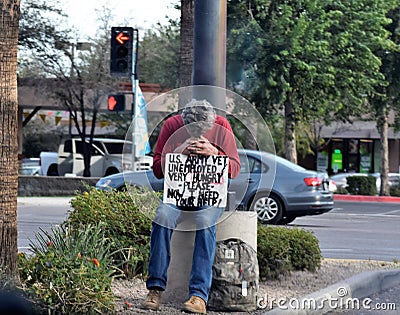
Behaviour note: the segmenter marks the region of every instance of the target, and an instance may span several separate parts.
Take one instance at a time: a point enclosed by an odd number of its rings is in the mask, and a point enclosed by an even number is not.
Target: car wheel
[[[263,224],[276,224],[282,219],[283,213],[283,207],[281,202],[276,196],[272,194],[268,195],[264,194],[257,194],[253,199],[250,209],[256,212],[259,222]]]
[[[284,225],[288,224],[292,222],[297,218],[294,216],[288,216],[286,217],[281,219],[278,223],[278,224],[283,225]]]
[[[52,166],[51,164],[48,170],[47,175],[48,176],[56,176],[60,175],[58,173],[57,165],[56,164],[52,164]]]

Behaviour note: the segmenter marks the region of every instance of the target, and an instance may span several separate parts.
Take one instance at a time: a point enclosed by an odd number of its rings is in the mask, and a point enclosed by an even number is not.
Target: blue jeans
[[[149,276],[146,282],[147,288],[158,287],[165,291],[167,280],[167,273],[170,261],[170,242],[174,228],[180,223],[191,223],[196,229],[192,265],[189,281],[189,296],[198,296],[207,302],[212,280],[212,267],[215,255],[216,239],[216,224],[224,209],[212,207],[203,208],[185,209],[161,203],[157,209],[155,219],[153,220],[152,227],[150,249],[150,259],[148,268]]]

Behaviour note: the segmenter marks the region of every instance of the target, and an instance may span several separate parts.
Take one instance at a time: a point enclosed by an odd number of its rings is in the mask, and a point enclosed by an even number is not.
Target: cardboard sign
[[[170,153],[166,155],[164,187],[163,202],[185,207],[199,207],[206,206],[225,207],[227,202],[228,174],[228,164],[229,158],[226,156],[212,155],[214,156],[189,156],[181,154]]]

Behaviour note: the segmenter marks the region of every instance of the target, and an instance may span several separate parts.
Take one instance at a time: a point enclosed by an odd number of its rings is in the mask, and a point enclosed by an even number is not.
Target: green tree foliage
[[[146,31],[140,44],[139,53],[139,77],[141,82],[146,83],[156,83],[165,88],[177,88],[179,83],[179,62],[180,40],[180,31],[178,22],[170,20],[170,25],[165,25],[157,24],[156,28],[151,30]]]
[[[398,119],[400,106],[400,96],[398,92],[400,88],[400,78],[399,74],[400,68],[400,38],[399,34],[400,28],[400,7],[398,1],[386,1],[387,8],[392,8],[387,15],[386,30],[385,36],[381,36],[385,45],[374,47],[376,54],[382,62],[380,69],[380,73],[386,78],[383,84],[376,85],[376,92],[369,100],[372,107],[371,112],[377,123],[377,128],[380,135],[380,144],[381,146],[380,159],[381,186],[379,194],[383,195],[390,195],[388,175],[389,169],[389,148],[388,144],[389,118],[389,114],[392,110]],[[394,126],[396,130],[398,126],[395,122]]]
[[[353,117],[359,117],[368,110],[365,104],[366,98],[376,92],[375,88],[384,78],[379,71],[381,60],[374,53],[375,48],[387,46],[385,26],[387,20],[385,16],[389,8],[383,1],[366,0],[352,1],[318,1],[314,0],[296,1],[279,0],[275,1],[262,0],[248,1],[232,1],[228,4],[239,6],[230,14],[237,15],[235,28],[229,30],[231,34],[237,34],[241,39],[231,49],[231,54],[243,55],[239,58],[243,70],[252,73],[244,78],[245,89],[251,93],[249,97],[265,115],[284,112],[286,124],[285,138],[286,146],[286,156],[291,160],[295,160],[295,126],[299,121],[306,122],[317,119],[326,124],[332,123],[333,119],[346,121]],[[257,53],[247,54],[251,49]]]

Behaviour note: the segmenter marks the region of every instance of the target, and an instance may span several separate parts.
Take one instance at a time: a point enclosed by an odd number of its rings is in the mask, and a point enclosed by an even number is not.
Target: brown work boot
[[[206,314],[206,305],[205,301],[201,298],[197,296],[191,296],[188,301],[186,301],[183,305],[181,310],[186,312],[193,313]]]
[[[162,291],[157,289],[149,289],[149,291],[145,301],[143,303],[142,301],[141,307],[144,309],[157,311],[160,307],[162,298]]]

